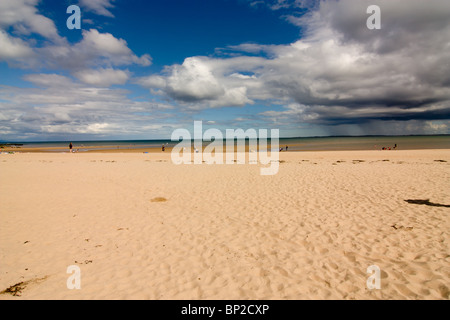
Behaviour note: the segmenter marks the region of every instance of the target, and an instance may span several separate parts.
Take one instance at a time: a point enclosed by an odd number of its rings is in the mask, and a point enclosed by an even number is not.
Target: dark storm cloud
[[[333,0],[310,6],[315,9],[300,17],[295,16],[295,9],[308,5],[303,1],[271,1],[273,8],[292,8],[293,15],[286,18],[304,29],[306,35],[291,45],[267,46],[253,44],[244,44],[230,48],[241,53],[241,56],[219,58],[203,57],[188,58],[183,64],[166,69],[168,74],[141,79],[141,84],[146,83],[148,88],[155,88],[189,107],[203,108],[238,105],[251,102],[266,104],[284,105],[284,108],[277,107],[269,114],[274,117],[288,114],[295,115],[286,120],[331,125],[351,123],[362,123],[378,120],[408,121],[413,120],[450,120],[450,36],[450,2],[445,0],[420,1],[416,0],[398,1]],[[366,22],[368,18],[367,6],[377,4],[381,10],[381,30],[368,30]],[[239,94],[224,99],[226,93],[239,88]],[[246,53],[265,52],[259,57],[245,56]],[[301,107],[294,113],[289,107],[293,102]]]

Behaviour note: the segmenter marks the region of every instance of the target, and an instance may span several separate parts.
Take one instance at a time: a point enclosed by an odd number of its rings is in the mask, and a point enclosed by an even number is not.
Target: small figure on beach
[[[71,142],[70,141],[69,147],[71,153],[72,151],[73,146]]]
[[[394,147],[394,149],[397,149],[397,144],[395,144]]]
[[[163,153],[165,150],[165,145],[163,143],[162,148]]]
[[[288,151],[288,146],[286,144],[285,150]]]

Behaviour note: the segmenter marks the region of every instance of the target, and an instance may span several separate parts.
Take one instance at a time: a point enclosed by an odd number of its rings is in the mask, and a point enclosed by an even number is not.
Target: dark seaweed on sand
[[[404,201],[411,204],[415,204],[431,206],[440,207],[450,207],[450,205],[446,205],[437,203],[433,203],[429,201],[429,199],[424,200],[416,199],[409,199]]]
[[[21,296],[22,291],[26,286],[27,285],[23,282],[20,282],[14,285],[13,285],[1,292],[0,293],[1,294],[10,294],[14,296]]]

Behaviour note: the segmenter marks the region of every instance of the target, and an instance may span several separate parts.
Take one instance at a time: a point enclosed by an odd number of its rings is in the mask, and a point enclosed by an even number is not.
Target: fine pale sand
[[[72,154],[30,153],[0,154],[0,299],[449,299],[450,281],[450,192],[450,150],[431,150],[409,151],[294,152],[280,153],[279,173],[273,176],[260,176],[260,164],[208,165],[173,165],[169,153],[86,153]],[[367,268],[375,264],[381,271],[381,289],[369,289]],[[68,290],[68,266],[79,266],[81,289]]]

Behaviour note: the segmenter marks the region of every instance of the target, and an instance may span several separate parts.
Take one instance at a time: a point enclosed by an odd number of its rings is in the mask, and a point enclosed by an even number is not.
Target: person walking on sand
[[[71,153],[72,151],[73,146],[71,142],[70,141],[69,147]]]

